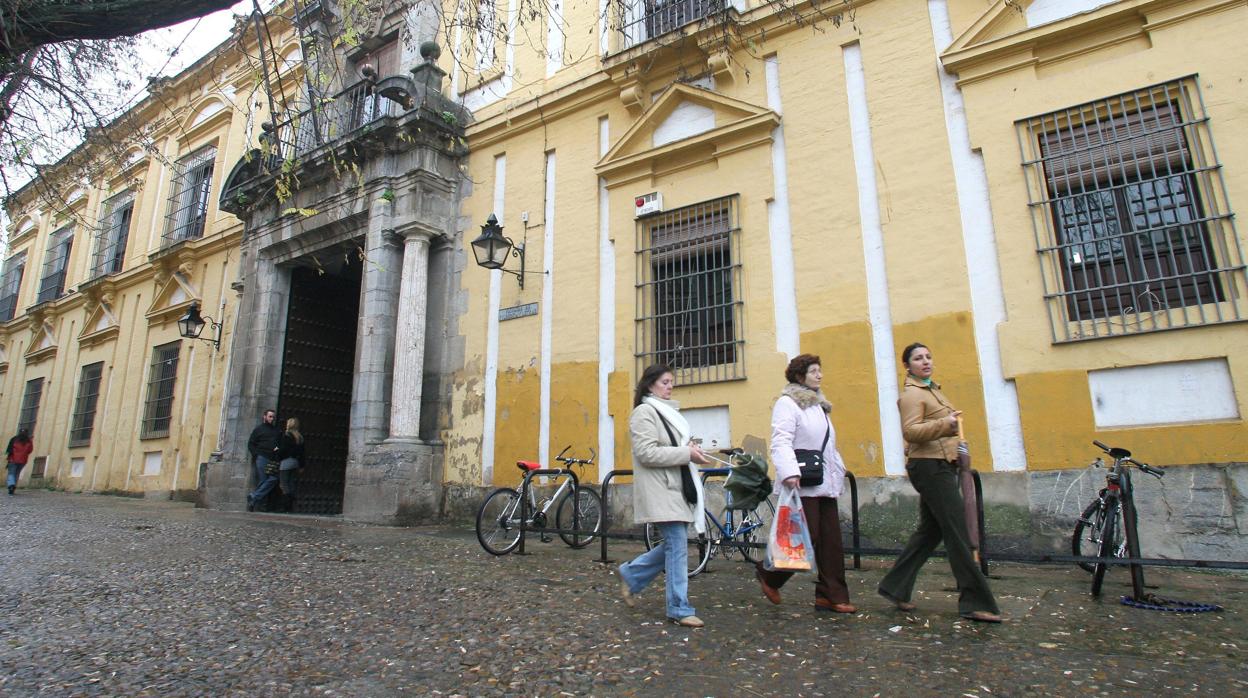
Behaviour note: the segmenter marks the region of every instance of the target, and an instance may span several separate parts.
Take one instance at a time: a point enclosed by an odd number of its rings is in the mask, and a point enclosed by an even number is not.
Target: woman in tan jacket
[[[917,575],[930,555],[943,540],[951,567],[960,588],[959,611],[963,617],[980,622],[1001,622],[999,610],[986,579],[973,557],[968,539],[961,494],[957,478],[957,417],[962,413],[955,409],[931,378],[934,366],[930,350],[920,342],[905,347],[902,357],[907,373],[903,391],[898,401],[907,456],[906,470],[911,484],[919,494],[920,523],[891,570],[882,580],[876,591],[905,612],[916,609],[911,599]]]
[[[633,496],[635,523],[656,523],[662,534],[662,543],[617,569],[622,580],[620,593],[625,603],[632,608],[638,595],[661,571],[666,573],[666,615],[671,621],[683,626],[696,628],[704,625],[688,602],[687,527],[691,522],[700,528],[704,524],[701,484],[695,464],[707,464],[709,460],[695,443],[691,443],[689,424],[679,412],[679,403],[670,399],[674,384],[674,375],[668,367],[655,364],[644,371],[635,391],[634,408],[630,416],[630,429],[634,474]],[[690,480],[695,492],[686,494],[682,479]]]

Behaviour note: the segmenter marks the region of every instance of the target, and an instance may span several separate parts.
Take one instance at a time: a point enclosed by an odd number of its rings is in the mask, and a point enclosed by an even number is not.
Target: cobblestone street
[[[1185,615],[1130,609],[1110,600],[1125,591],[1126,571],[1111,570],[1105,602],[1089,599],[1087,574],[1072,567],[996,565],[994,587],[1008,622],[988,627],[959,619],[945,561],[934,560],[919,581],[918,613],[899,614],[872,592],[882,572],[878,560],[848,575],[859,615],[816,618],[808,589],[795,578],[781,607],[763,601],[749,568],[738,562],[712,561],[712,571],[691,580],[690,598],[708,627],[694,632],[663,622],[661,578],[630,610],[619,599],[613,570],[596,562],[598,546],[578,551],[532,540],[530,556],[494,558],[482,552],[469,528],[381,528],[321,519],[196,510],[185,504],[23,490],[1,501],[0,694],[9,695],[630,695],[991,696],[1132,694],[1165,689],[1209,695],[1248,695],[1245,650],[1248,646],[1248,577],[1150,568],[1146,575],[1162,596],[1224,604],[1225,612]],[[636,553],[639,546],[622,542],[611,549],[617,560]]]

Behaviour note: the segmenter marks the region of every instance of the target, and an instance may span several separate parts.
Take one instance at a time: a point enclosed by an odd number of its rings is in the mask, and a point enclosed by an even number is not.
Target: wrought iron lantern
[[[221,325],[210,317],[201,316],[198,302],[192,302],[185,315],[177,320],[180,335],[185,338],[209,342],[213,344],[215,348],[220,349]],[[214,331],[214,338],[209,339],[200,337],[204,327],[210,323]]]
[[[524,244],[513,244],[512,240],[502,235],[503,227],[499,225],[495,215],[491,214],[487,220],[486,224],[481,226],[483,232],[471,244],[478,265],[491,270],[499,270],[517,277],[520,288],[523,290],[525,269]],[[519,259],[520,268],[518,272],[503,268],[509,254]]]

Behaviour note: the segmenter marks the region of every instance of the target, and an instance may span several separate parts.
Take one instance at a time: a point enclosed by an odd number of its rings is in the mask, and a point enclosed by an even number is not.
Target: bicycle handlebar
[[[568,444],[554,459],[558,461],[570,465],[592,465],[596,459],[596,451],[592,448],[589,449],[591,456],[587,459],[583,459],[572,457],[564,457],[564,454],[572,447]]]
[[[1117,460],[1135,465],[1144,472],[1159,478],[1163,477],[1165,473],[1163,468],[1154,466],[1132,459],[1129,451],[1109,446],[1098,440],[1093,440],[1092,443],[1113,457]]]

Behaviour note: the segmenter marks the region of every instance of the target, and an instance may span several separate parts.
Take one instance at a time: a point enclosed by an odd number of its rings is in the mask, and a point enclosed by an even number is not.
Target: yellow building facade
[[[264,114],[264,94],[256,80],[259,68],[245,54],[257,50],[242,24],[239,33],[180,74],[154,83],[149,96],[114,123],[109,147],[85,145],[11,197],[0,318],[0,415],[7,431],[30,428],[35,448],[18,486],[44,486],[73,491],[108,492],[192,499],[200,483],[200,466],[218,449],[228,345],[182,338],[175,322],[195,304],[222,328],[206,327],[200,337],[230,340],[237,303],[238,246],[243,226],[216,205],[222,180],[255,135]],[[298,46],[287,33],[285,45],[279,40],[286,82],[299,79]]]
[[[1233,206],[1246,200],[1244,47],[1236,38],[1248,27],[1248,7],[1227,1],[1053,0],[995,2],[871,0],[840,4],[708,3],[568,4],[479,59],[466,29],[449,37],[453,91],[474,113],[463,218],[480,226],[493,213],[524,254],[524,280],[471,267],[464,272],[466,364],[453,389],[454,423],[446,432],[446,482],[487,486],[519,483],[518,459],[549,459],[566,445],[600,454],[597,478],[630,464],[626,423],[634,384],[644,365],[659,360],[677,367],[677,399],[704,441],[764,451],[787,359],[800,352],[820,354],[842,456],[869,489],[866,508],[905,499],[904,454],[896,407],[903,346],[919,340],[933,348],[939,381],[965,416],[975,458],[1007,535],[1022,539],[1062,534],[1101,484],[1086,472],[1095,439],[1129,448],[1149,463],[1186,466],[1166,480],[1185,494],[1165,504],[1186,511],[1153,524],[1175,534],[1241,541],[1232,512],[1246,509],[1238,488],[1248,456],[1248,366],[1238,350],[1247,313],[1242,231],[1234,227]],[[1195,554],[1206,549],[1192,537],[1155,552]],[[1139,485],[1146,511],[1162,510],[1162,496]]]
[[[902,347],[917,340],[932,347],[943,389],[964,413],[976,465],[984,474],[991,535],[1045,548],[1063,536],[1101,484],[1087,469],[1097,438],[1174,469],[1164,489],[1137,488],[1160,554],[1219,557],[1243,549],[1248,366],[1236,348],[1248,313],[1242,234],[1233,207],[1246,201],[1244,51],[1248,7],[1218,0],[1076,0],[777,2],[547,2],[539,15],[518,0],[428,6],[412,3],[376,20],[376,33],[345,49],[334,37],[349,24],[324,3],[299,20],[325,46],[317,74],[340,64],[327,96],[261,135],[267,101],[239,61],[193,66],[140,109],[156,130],[155,149],[56,208],[18,197],[0,307],[14,288],[14,317],[4,325],[3,416],[14,428],[38,396],[36,455],[46,458],[42,480],[70,489],[177,493],[204,486],[204,505],[240,509],[253,472],[242,444],[261,406],[320,416],[324,457],[315,511],[393,523],[473,512],[484,489],[520,482],[515,461],[597,452],[596,481],[629,464],[627,423],[635,381],[649,362],[674,366],[682,408],[703,443],[765,452],[786,363],[799,352],[820,354],[842,456],[861,481],[865,535],[893,540],[911,525],[897,405]],[[71,218],[107,220],[135,179],[134,223],[118,272],[94,272],[99,222],[64,232]],[[211,159],[213,174],[234,173],[203,199],[203,234],[168,244],[179,223],[181,180]],[[225,326],[222,348],[182,340],[172,382],[160,383],[179,337],[172,321],[195,301]],[[476,267],[469,244],[493,215],[516,248],[503,272]],[[64,291],[41,301],[45,268],[69,235]],[[81,442],[81,399],[100,366],[95,436]],[[328,298],[341,304],[333,348],[319,344],[317,311]],[[270,51],[297,65],[293,39]],[[284,93],[297,94],[297,66],[283,74]],[[292,387],[286,361],[311,372]],[[334,376],[333,410],[317,393]],[[218,451],[204,480],[197,467]],[[167,415],[168,435],[149,426]]]

